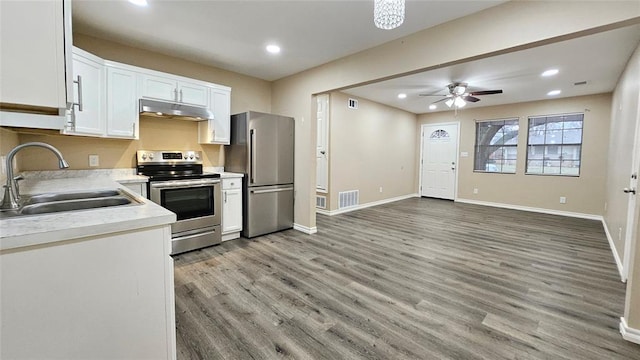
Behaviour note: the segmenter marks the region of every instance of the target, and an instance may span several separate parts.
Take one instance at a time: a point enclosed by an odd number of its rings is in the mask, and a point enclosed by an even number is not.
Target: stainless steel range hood
[[[166,118],[173,118],[185,120],[198,121],[213,119],[213,112],[206,108],[197,106],[177,103],[146,99],[140,99],[139,104],[140,114],[150,116]]]

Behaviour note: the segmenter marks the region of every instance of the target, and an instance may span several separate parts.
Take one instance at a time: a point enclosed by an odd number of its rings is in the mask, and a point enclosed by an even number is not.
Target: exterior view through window
[[[474,164],[474,171],[485,172],[508,173],[516,173],[517,147],[519,127],[519,121],[517,117],[512,119],[483,121],[476,122],[476,140]]]
[[[578,176],[580,171],[582,136],[584,114],[568,114],[548,116],[532,117],[528,118],[528,137],[526,174],[564,175],[569,176]]]

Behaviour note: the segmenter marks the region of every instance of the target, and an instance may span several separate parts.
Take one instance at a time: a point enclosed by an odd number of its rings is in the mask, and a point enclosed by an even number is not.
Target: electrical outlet
[[[607,212],[608,204],[606,201],[604,204],[604,211]]]
[[[6,168],[6,156],[0,156],[0,174],[6,176],[7,169]]]
[[[621,241],[622,239],[622,227],[619,227],[618,236],[618,241]]]
[[[566,197],[562,196],[561,198],[560,196],[560,202],[561,204],[565,204],[566,202]]]
[[[379,187],[379,192],[382,193],[383,191],[383,187]]]
[[[89,166],[92,167],[98,167],[99,165],[99,156],[97,155],[89,155]]]
[[[473,194],[478,194],[479,191],[478,188],[474,188],[473,190]]]

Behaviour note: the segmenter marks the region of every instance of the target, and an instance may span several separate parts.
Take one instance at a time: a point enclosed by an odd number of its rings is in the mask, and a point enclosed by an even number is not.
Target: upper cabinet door
[[[169,78],[160,77],[146,74],[142,74],[141,79],[141,97],[165,100],[174,102],[178,101],[178,94],[177,81]]]
[[[76,103],[72,108],[72,120],[68,127],[64,130],[65,134],[95,135],[102,136],[104,133],[105,104],[104,83],[104,65],[90,54],[82,55],[82,52],[74,48],[73,61],[73,78],[75,83],[74,90],[74,96]]]
[[[202,106],[208,107],[209,103],[209,96],[208,87],[200,85],[186,82],[178,82],[178,102]]]
[[[107,136],[130,138],[137,138],[139,118],[138,109],[138,98],[136,89],[137,81],[136,73],[132,71],[107,66]]]
[[[65,56],[65,36],[67,42],[71,44],[71,33],[65,33],[65,21],[71,22],[70,3],[59,0],[55,1],[0,1],[0,103],[7,108],[20,109],[26,106],[45,108],[62,112],[67,108],[67,95],[65,66],[67,61],[71,62],[71,55]],[[64,9],[63,3],[70,7]]]

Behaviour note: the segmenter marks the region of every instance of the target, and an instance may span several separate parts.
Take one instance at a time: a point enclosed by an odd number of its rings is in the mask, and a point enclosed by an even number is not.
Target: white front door
[[[328,192],[328,145],[329,99],[329,94],[324,94],[317,96],[317,136],[316,153],[317,175],[317,180],[316,191],[323,192]]]
[[[449,123],[445,124],[430,124],[422,125],[421,144],[421,196],[453,200],[455,199],[457,159],[458,133],[458,123]]]

